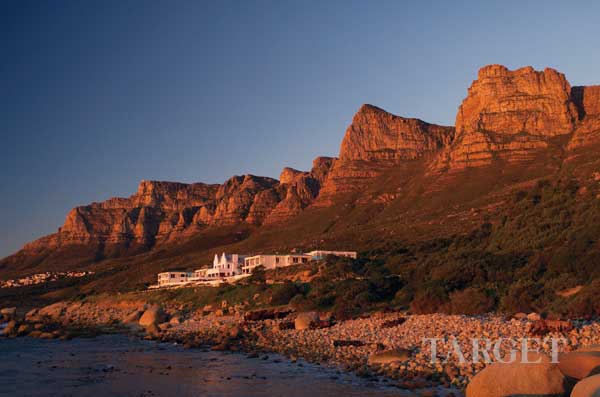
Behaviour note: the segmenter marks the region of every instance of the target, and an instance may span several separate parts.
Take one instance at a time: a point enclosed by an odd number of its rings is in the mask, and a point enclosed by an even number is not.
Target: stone
[[[7,323],[5,327],[2,331],[1,335],[6,336],[14,336],[17,332],[18,325],[16,321],[12,320]]]
[[[1,309],[0,310],[0,314],[9,317],[13,317],[16,315],[16,311],[17,311],[16,307],[6,307]]]
[[[369,365],[383,364],[387,364],[395,362],[399,362],[408,360],[411,356],[411,351],[407,349],[393,349],[382,352],[371,354],[368,359]]]
[[[294,322],[296,330],[304,330],[309,329],[316,326],[319,322],[319,314],[316,312],[306,312],[302,313],[299,313]]]
[[[527,320],[532,321],[537,321],[541,320],[541,316],[537,313],[533,312],[527,315]]]
[[[32,325],[30,324],[21,324],[18,328],[16,334],[17,332],[17,336],[24,336],[30,333],[33,329]]]
[[[527,319],[527,314],[522,312],[518,312],[520,313],[517,313],[512,317],[518,320],[523,320]]]
[[[138,310],[135,310],[128,315],[123,319],[123,323],[128,324],[138,324],[143,312]]]
[[[59,302],[52,304],[42,308],[37,312],[37,316],[45,317],[55,321],[59,320],[62,315],[67,307],[67,303],[63,302]]]
[[[573,351],[575,352],[560,353],[558,357],[559,364],[558,365],[562,373],[567,376],[574,379],[582,379],[593,375],[600,374],[600,351]]]
[[[161,323],[165,322],[167,320],[167,316],[161,307],[149,307],[143,314],[139,320],[138,324],[143,327],[156,326]]]
[[[565,377],[559,369],[557,364],[550,363],[550,357],[537,353],[529,353],[528,358],[529,363],[523,363],[519,354],[515,362],[511,363],[496,362],[489,365],[473,377],[466,390],[466,397],[502,397],[525,396],[548,397],[565,396],[567,384]]]
[[[38,338],[43,339],[54,339],[55,337],[55,335],[53,333],[49,332],[41,332],[38,336]]]
[[[572,397],[600,397],[600,375],[596,375],[585,378],[576,383],[570,395]]]

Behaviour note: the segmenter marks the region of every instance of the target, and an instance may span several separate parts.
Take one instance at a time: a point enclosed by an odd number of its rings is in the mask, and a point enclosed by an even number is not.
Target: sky
[[[277,177],[284,166],[307,170],[316,156],[336,156],[346,128],[362,103],[370,103],[402,116],[420,118],[428,122],[453,125],[456,111],[481,66],[498,62],[512,68],[531,65],[538,69],[548,66],[564,72],[572,85],[600,84],[599,2],[507,1],[492,2],[406,1],[140,1],[5,1],[0,6],[0,258],[13,253],[28,241],[56,231],[72,207],[135,193],[140,179],[221,183],[233,175],[251,174]]]

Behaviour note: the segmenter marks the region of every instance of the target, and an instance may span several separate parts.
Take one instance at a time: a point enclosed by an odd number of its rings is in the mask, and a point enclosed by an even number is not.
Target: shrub
[[[299,293],[299,290],[295,283],[288,281],[282,284],[277,284],[273,286],[273,290],[271,296],[271,303],[274,305],[284,305],[288,304],[293,297]]]
[[[456,291],[450,294],[449,312],[453,314],[460,314],[473,315],[491,312],[495,307],[495,299],[488,294],[476,288],[470,287],[460,291]]]
[[[417,314],[428,314],[442,311],[444,304],[448,302],[448,297],[441,285],[432,284],[417,292],[410,306],[412,311]]]

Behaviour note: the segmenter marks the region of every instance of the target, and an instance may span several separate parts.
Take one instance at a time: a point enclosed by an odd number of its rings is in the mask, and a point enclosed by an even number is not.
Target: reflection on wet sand
[[[412,395],[392,387],[386,387],[385,383],[360,380],[350,375],[302,362],[292,363],[276,356],[249,359],[239,354],[185,350],[179,346],[158,344],[114,335],[88,339],[80,339],[64,342],[24,338],[0,341],[0,395],[53,396],[104,396],[108,395],[131,396],[199,396],[309,396],[313,397],[339,395],[348,396],[407,396]]]

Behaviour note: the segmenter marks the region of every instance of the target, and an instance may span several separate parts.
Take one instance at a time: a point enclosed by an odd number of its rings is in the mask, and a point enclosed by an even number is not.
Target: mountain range
[[[454,126],[440,126],[417,119],[397,116],[372,105],[362,105],[348,126],[337,158],[317,157],[308,172],[285,167],[278,179],[250,175],[234,176],[222,184],[141,181],[136,192],[128,198],[117,198],[73,208],[57,232],[26,244],[20,251],[0,261],[0,277],[4,278],[47,271],[94,270],[98,277],[78,289],[83,292],[133,288],[154,281],[158,271],[176,268],[197,268],[207,265],[215,252],[254,253],[318,248],[366,251],[383,250],[391,242],[406,246],[469,233],[485,224],[498,225],[512,215],[515,192],[531,190],[542,181],[577,180],[579,200],[595,202],[600,191],[600,86],[571,86],[563,74],[549,67],[539,72],[528,66],[512,71],[499,64],[482,67],[458,110]]]

